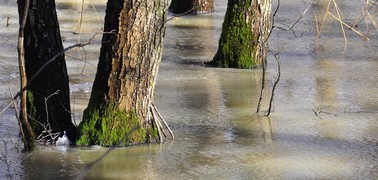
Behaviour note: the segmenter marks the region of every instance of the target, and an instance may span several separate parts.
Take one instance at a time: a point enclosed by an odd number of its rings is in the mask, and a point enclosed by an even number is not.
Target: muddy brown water
[[[307,7],[311,4],[309,9],[292,31],[274,30],[270,40],[270,48],[275,52],[285,45],[280,57],[282,73],[275,95],[273,112],[269,118],[255,113],[261,80],[261,69],[246,70],[209,68],[203,66],[203,61],[209,61],[215,53],[227,2],[222,0],[216,2],[216,11],[211,14],[203,14],[176,18],[168,22],[162,63],[159,72],[155,98],[156,104],[176,135],[176,139],[162,144],[143,145],[116,149],[95,166],[86,176],[92,179],[378,179],[378,94],[378,61],[377,56],[378,36],[371,20],[367,19],[362,21],[357,28],[366,33],[368,24],[370,31],[367,41],[351,31],[346,29],[348,44],[344,47],[344,38],[338,22],[329,16],[319,38],[317,38],[315,16],[321,21],[328,1],[281,1],[281,6],[276,23],[282,27],[286,24],[293,24]],[[108,149],[96,146],[85,148],[55,147],[41,147],[29,154],[19,152],[22,143],[17,141],[18,131],[13,108],[9,108],[0,118],[0,135],[3,141],[0,142],[0,179],[11,177],[15,179],[64,179],[77,177],[83,170],[85,166],[103,154]],[[0,106],[4,106],[10,98],[10,92],[16,93],[19,85],[16,48],[17,42],[17,9],[14,0],[0,0]],[[79,123],[82,112],[87,103],[97,63],[100,39],[100,35],[83,51],[72,51],[67,53],[67,60],[71,83],[72,110],[75,122]],[[105,7],[104,0],[86,1],[80,37],[74,32],[78,32],[78,21],[80,13],[80,3],[75,1],[57,0],[64,46],[86,41],[96,32],[101,31]],[[355,0],[337,1],[346,23],[353,24],[360,19],[365,2]],[[277,73],[275,59],[269,54],[267,76],[268,91],[270,90]],[[267,104],[270,92],[265,92],[262,107],[263,112],[267,109]],[[374,20],[377,9],[376,4],[370,11]],[[7,15],[10,25],[6,26]]]

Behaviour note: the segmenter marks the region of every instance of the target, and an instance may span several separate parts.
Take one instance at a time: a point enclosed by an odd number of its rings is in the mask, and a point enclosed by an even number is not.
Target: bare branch
[[[260,94],[256,110],[256,113],[258,113],[260,112],[260,108],[263,97],[263,93],[265,88],[265,83],[266,65],[266,61],[263,61],[262,64],[262,74],[261,85]],[[278,27],[276,27],[274,26],[275,22],[275,19],[277,14],[280,7],[280,0],[277,0],[277,6],[272,16],[272,25],[269,31],[268,36],[266,40],[267,41],[272,33],[273,29]],[[263,42],[261,43],[265,43],[267,42]],[[263,47],[263,44],[262,45]]]
[[[195,6],[187,11],[183,13],[179,14],[173,14],[173,17],[169,18],[166,20],[165,20],[163,24],[167,23],[169,21],[173,20],[175,18],[183,16],[188,14],[191,13],[191,12],[199,7],[199,5],[198,5],[196,6]]]
[[[114,34],[114,31],[109,31],[111,32],[96,33],[86,42],[85,43],[81,43],[75,44],[64,49],[58,53],[53,57],[42,65],[38,71],[32,76],[24,87],[22,87],[22,88],[2,109],[1,107],[0,115],[2,115],[5,111],[5,110],[9,108],[13,101],[19,97],[30,85],[37,76],[50,64],[56,60],[56,59],[67,51],[76,48],[81,48],[91,44],[91,42],[98,36],[96,35],[108,33]]]
[[[348,27],[348,28],[362,37],[368,40],[371,40],[361,32],[359,31],[347,24],[339,18],[334,15],[330,12],[328,12],[326,13],[332,16],[332,17],[341,23],[345,26]]]
[[[266,69],[266,63],[264,60],[262,63],[262,74],[261,85],[260,94],[257,107],[256,109],[256,113],[259,113],[260,112],[260,108],[263,97],[263,93],[265,88],[265,77],[266,71],[265,73]]]
[[[279,52],[273,54],[275,59],[276,59],[277,63],[277,77],[275,81],[271,92],[271,96],[269,104],[268,110],[265,116],[269,116],[272,108],[272,105],[274,97],[275,90],[280,79],[281,75],[281,67],[280,62],[279,58],[280,60],[280,55],[284,50],[286,46],[286,43],[279,51]]]
[[[312,5],[311,3],[303,12],[302,12],[300,16],[291,26],[287,25],[283,25],[287,27],[285,28],[279,26],[275,26],[274,24],[275,20],[274,22],[274,17],[275,17],[278,10],[278,9],[280,2],[279,0],[278,1],[278,5],[276,10],[273,16],[273,24],[272,29],[276,28],[284,31],[290,31],[295,35],[293,36],[298,37],[293,29],[294,29],[294,28],[300,21],[304,16]]]
[[[79,31],[78,35],[79,33],[78,38],[78,43],[80,43],[81,33],[81,29],[83,17],[84,11],[84,1],[86,0],[82,0],[81,5],[81,9],[80,16],[78,24],[78,33]]]
[[[0,44],[0,48],[4,45],[12,38],[14,37],[12,36],[14,36],[19,32],[17,31],[13,33],[6,38],[5,41]]]

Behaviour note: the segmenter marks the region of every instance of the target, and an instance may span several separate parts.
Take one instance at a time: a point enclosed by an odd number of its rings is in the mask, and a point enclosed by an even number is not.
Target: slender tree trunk
[[[154,124],[153,99],[154,91],[158,69],[161,60],[162,46],[165,29],[164,23],[167,15],[167,0],[109,0],[107,4],[104,31],[114,33],[105,33],[103,37],[100,58],[90,100],[87,108],[84,112],[83,120],[79,127],[80,131],[80,136],[77,142],[78,145],[90,145],[97,144],[107,146],[111,146],[116,145],[120,146],[151,141],[157,137],[157,131]],[[137,126],[141,127],[129,136],[125,137],[127,133]]]
[[[19,19],[20,23],[18,42],[18,57],[19,61],[20,81],[21,105],[20,109],[19,125],[22,136],[22,138],[24,145],[24,150],[29,151],[34,149],[35,145],[34,141],[35,137],[34,132],[28,120],[27,115],[27,92],[25,91],[24,90],[27,84],[27,81],[25,65],[25,50],[24,46],[25,28],[30,1],[29,0],[25,0],[23,6],[19,6]]]
[[[220,37],[218,50],[212,61],[208,62],[207,64],[219,67],[246,68],[252,68],[260,65],[266,60],[267,52],[267,39],[269,36],[269,30],[271,26],[271,0],[229,0],[227,9],[222,29],[221,37]]]
[[[53,132],[64,131],[69,131],[69,138],[73,139],[75,128],[71,120],[68,78],[65,60],[64,53],[51,63],[35,78],[30,78],[37,73],[44,64],[57,54],[62,52],[63,50],[54,0],[47,0],[43,1],[37,0],[30,0],[27,17],[24,30],[24,37],[23,44],[25,59],[25,72],[22,76],[26,75],[28,84],[26,97],[27,105],[21,109],[21,116],[25,116],[25,108],[27,113],[28,120],[31,124],[35,134],[40,134],[45,130],[50,130]],[[23,16],[22,10],[25,6],[25,1],[18,0],[20,18]],[[22,101],[26,98],[23,96]]]
[[[194,14],[206,12],[213,12],[214,10],[214,0],[172,0],[169,9],[170,11],[176,14],[189,13],[194,13]]]

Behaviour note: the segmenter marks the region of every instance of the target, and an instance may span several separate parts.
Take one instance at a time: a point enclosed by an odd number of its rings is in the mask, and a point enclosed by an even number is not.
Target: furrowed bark
[[[161,60],[162,46],[165,29],[164,23],[167,16],[167,1],[133,0],[128,1],[118,0],[108,0],[104,29],[106,32],[113,31],[113,34],[104,34],[102,41],[101,54],[89,104],[84,113],[84,117],[80,127],[80,137],[76,143],[80,145],[87,145],[98,144],[106,146],[135,144],[153,141],[158,141],[158,133],[154,122],[155,120],[151,111],[153,104],[154,92],[159,65]],[[127,133],[134,126],[138,123],[142,125],[140,129],[136,131],[126,139],[121,135]]]

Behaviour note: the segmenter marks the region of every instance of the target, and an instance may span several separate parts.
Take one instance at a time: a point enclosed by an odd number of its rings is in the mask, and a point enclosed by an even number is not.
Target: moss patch
[[[237,68],[253,68],[260,65],[258,61],[255,56],[257,49],[258,41],[259,35],[258,37],[259,32],[253,32],[252,24],[256,19],[256,15],[253,11],[249,10],[253,1],[249,0],[244,2],[234,2],[233,4],[229,4],[223,24],[221,36],[219,41],[219,45],[218,50],[212,61],[208,62],[209,65],[228,68],[228,67]]]
[[[35,121],[39,120],[39,117],[37,117],[37,106],[38,106],[34,96],[35,96],[33,92],[28,90],[27,91],[27,103],[28,112],[27,110],[29,123],[32,128],[34,132],[34,133],[38,134],[42,132],[44,130],[42,126],[38,123]]]
[[[144,143],[150,141],[150,137],[151,138],[158,136],[152,128],[143,128],[140,120],[134,111],[126,112],[113,105],[107,105],[104,107],[98,108],[84,113],[84,118],[82,122],[79,126],[79,136],[76,142],[77,145],[84,146],[94,145],[111,146],[125,146],[133,144]],[[139,127],[138,129],[129,134],[134,127]]]

